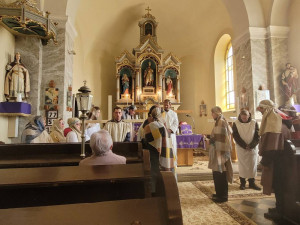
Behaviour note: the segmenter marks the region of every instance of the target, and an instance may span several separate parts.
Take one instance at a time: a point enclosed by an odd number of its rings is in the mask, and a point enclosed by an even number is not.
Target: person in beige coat
[[[66,137],[64,135],[64,131],[63,133],[64,127],[64,122],[62,118],[60,118],[55,120],[54,119],[53,124],[51,128],[51,132],[50,135],[53,140],[53,142],[58,143],[62,143],[66,142]]]

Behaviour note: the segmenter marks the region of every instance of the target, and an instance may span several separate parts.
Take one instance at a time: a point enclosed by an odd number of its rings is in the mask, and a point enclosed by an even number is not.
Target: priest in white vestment
[[[236,147],[238,159],[238,164],[240,180],[240,189],[245,191],[246,178],[248,178],[249,183],[249,187],[256,190],[260,190],[262,189],[255,184],[255,179],[257,171],[257,165],[258,151],[257,146],[259,141],[259,137],[258,133],[259,129],[257,122],[251,118],[251,115],[247,109],[243,109],[240,114],[238,118],[234,123],[232,128],[233,130],[233,136],[236,143]]]
[[[167,131],[171,134],[172,144],[173,153],[175,158],[174,163],[176,169],[177,163],[177,149],[176,134],[179,125],[177,113],[172,110],[171,107],[171,103],[169,99],[165,99],[164,102],[164,111],[162,114],[163,119],[165,120]]]
[[[119,107],[115,107],[114,110],[113,115],[113,119],[107,122],[104,127],[103,129],[107,130],[110,134],[112,137],[113,142],[129,142],[130,140],[130,136],[131,126],[130,124],[123,121],[122,118],[122,109]]]

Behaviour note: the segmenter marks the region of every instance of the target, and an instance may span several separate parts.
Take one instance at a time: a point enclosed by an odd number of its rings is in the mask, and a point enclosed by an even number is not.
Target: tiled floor
[[[270,220],[264,218],[264,213],[268,211],[268,208],[272,208],[275,207],[275,198],[265,198],[261,199],[257,199],[237,200],[229,200],[228,204],[232,207],[245,215],[259,225],[276,225],[274,224],[283,225],[293,225],[287,221],[282,221],[274,222]]]

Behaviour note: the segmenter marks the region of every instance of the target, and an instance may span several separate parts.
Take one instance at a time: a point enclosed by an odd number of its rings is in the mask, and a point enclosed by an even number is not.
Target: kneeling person
[[[98,165],[103,165],[122,164],[126,164],[126,158],[113,153],[112,151],[113,143],[112,139],[109,133],[105,130],[100,130],[100,131],[93,134],[92,135],[90,141],[90,146],[93,152],[92,156],[82,160],[79,165],[81,166]]]

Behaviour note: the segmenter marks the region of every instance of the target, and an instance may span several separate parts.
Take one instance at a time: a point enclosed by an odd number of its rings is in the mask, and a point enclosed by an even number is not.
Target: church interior
[[[23,156],[17,156],[19,148],[34,153],[39,147],[23,144],[21,140],[22,133],[31,116],[40,115],[46,117],[46,128],[50,129],[55,118],[62,118],[65,122],[72,117],[79,117],[75,97],[80,88],[87,86],[92,96],[92,104],[101,108],[100,120],[101,127],[112,118],[114,107],[127,108],[132,105],[136,108],[137,121],[144,122],[151,106],[158,105],[162,107],[166,99],[171,102],[173,110],[177,112],[179,124],[190,124],[191,133],[201,135],[201,147],[192,147],[188,154],[178,150],[177,182],[167,174],[162,174],[165,192],[169,191],[179,199],[169,217],[176,217],[170,224],[300,224],[300,141],[300,129],[293,132],[291,148],[294,154],[288,179],[292,180],[286,190],[292,190],[286,197],[292,206],[285,208],[284,220],[277,223],[264,217],[264,213],[275,204],[275,195],[267,196],[262,193],[248,189],[243,192],[239,189],[238,160],[236,153],[231,155],[233,163],[234,181],[229,187],[228,203],[213,203],[210,199],[214,186],[211,170],[207,169],[209,138],[215,125],[211,110],[215,106],[219,106],[230,126],[236,120],[242,108],[247,108],[254,120],[261,121],[263,116],[257,109],[261,100],[270,99],[277,105],[294,112],[297,116],[295,128],[299,126],[300,100],[300,85],[297,72],[300,67],[300,21],[298,17],[300,10],[300,0],[211,0],[207,1],[191,0],[187,1],[175,0],[109,0],[0,0],[0,127],[4,129],[0,133],[0,154],[9,159],[0,163],[0,175],[14,185],[13,177],[19,168],[4,163],[18,164]],[[22,211],[23,201],[15,204],[0,204],[0,224],[30,224],[30,215],[36,216],[35,224],[48,224],[56,210],[49,208],[40,215],[33,211]],[[11,86],[7,85],[8,68],[18,54],[28,73],[23,85],[25,95],[11,96]],[[26,180],[31,181],[35,169],[41,165],[37,158],[32,157],[36,166],[23,172],[25,179],[19,185],[26,186]],[[80,145],[66,144],[67,150],[58,146],[55,155],[60,151],[65,155],[80,152]],[[144,181],[131,177],[127,183],[122,181],[117,188],[125,185],[138,191]],[[111,214],[121,211],[127,205],[115,202],[108,205],[101,205]],[[134,220],[131,224],[160,224],[164,217],[157,208],[153,214],[158,218],[156,222],[150,222],[151,215],[144,216],[150,221],[143,223]],[[286,71],[296,74],[288,94],[285,88],[290,86],[284,83]],[[59,173],[62,162],[56,160],[54,164],[42,173]],[[96,212],[90,205],[86,205],[92,214],[76,217],[78,224],[93,217]],[[68,208],[61,204],[59,209],[65,217],[73,212],[81,213],[78,208]],[[15,196],[32,195],[30,190],[19,193],[5,189],[5,182],[0,183],[0,188]],[[10,102],[23,104],[19,111],[5,112]],[[44,143],[45,152],[38,157],[50,159],[52,150]],[[133,159],[132,168],[124,168],[130,174],[132,169],[145,172]],[[66,202],[75,205],[72,199],[77,192],[76,186],[67,197]],[[156,206],[162,201],[158,198],[147,202],[134,203]],[[118,148],[137,149],[135,145],[125,146],[117,143],[114,147],[118,153]],[[79,171],[79,167],[74,169],[82,179],[86,179],[87,171]],[[92,194],[97,195],[97,186],[87,185]],[[95,179],[95,175],[106,176],[102,171],[93,171],[90,176]],[[117,168],[111,171],[110,176],[120,175]],[[54,197],[54,193],[47,189],[44,194]],[[94,217],[86,224],[98,224]],[[82,198],[75,197],[79,202],[89,196],[85,193]],[[259,169],[257,179],[258,186],[262,173]],[[105,191],[111,191],[110,186],[104,183]],[[69,166],[74,166],[75,159],[67,162]],[[88,144],[83,144],[87,152],[91,150]],[[179,190],[170,188],[167,184],[177,186]],[[51,178],[42,182],[57,182]],[[127,197],[131,198],[130,194],[117,192]],[[70,169],[65,172],[73,179]],[[38,207],[45,207],[46,203],[41,203]],[[19,220],[12,217],[21,214]],[[65,193],[62,186],[59,193]],[[49,224],[70,224],[65,222]],[[140,206],[141,210],[151,210]],[[176,218],[178,212],[182,219]],[[57,204],[55,199],[50,205]],[[29,208],[36,205],[29,203]],[[106,224],[104,219],[100,224]]]

